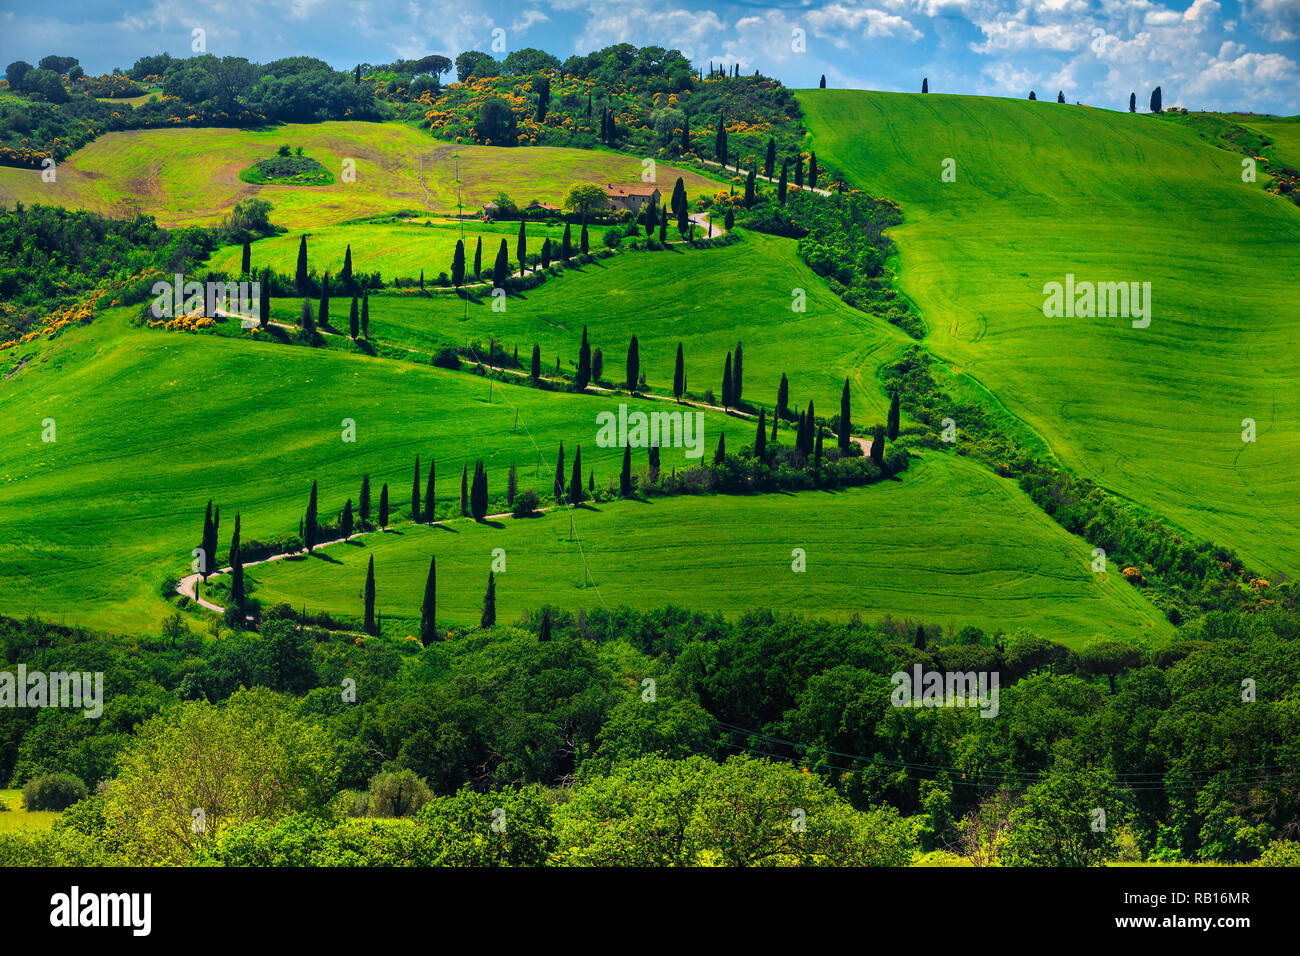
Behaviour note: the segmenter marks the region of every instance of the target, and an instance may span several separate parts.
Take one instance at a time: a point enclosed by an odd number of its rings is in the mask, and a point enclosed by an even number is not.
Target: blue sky
[[[1044,98],[1064,89],[1068,101],[1124,109],[1132,89],[1144,106],[1152,86],[1162,85],[1165,105],[1294,114],[1300,111],[1300,0],[998,0],[802,0],[775,3],[674,0],[531,0],[465,2],[401,0],[272,0],[249,5],[219,0],[0,0],[0,63],[22,58],[34,62],[47,53],[78,56],[88,72],[103,72],[149,53],[189,54],[193,27],[204,29],[208,52],[262,61],[294,53],[318,56],[340,68],[432,53],[454,54],[465,49],[489,49],[494,29],[504,30],[506,50],[535,45],[562,57],[619,42],[677,47],[699,62],[739,62],[743,73],[759,69],[794,87],[814,85],[824,72],[831,86],[914,91],[928,75],[931,91],[1023,97],[1031,88]]]

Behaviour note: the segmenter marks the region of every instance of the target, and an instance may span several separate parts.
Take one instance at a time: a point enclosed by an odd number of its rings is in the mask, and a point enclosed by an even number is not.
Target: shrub
[[[408,768],[395,772],[384,772],[375,775],[370,782],[368,811],[370,816],[387,817],[410,817],[432,798],[432,794],[425,780]]]
[[[432,364],[437,367],[453,370],[459,370],[461,366],[460,359],[457,350],[454,346],[444,346],[439,349],[432,359]]]
[[[531,488],[518,495],[512,508],[512,515],[517,518],[529,517],[536,513],[540,502],[537,493]]]
[[[46,810],[61,811],[89,795],[87,788],[81,779],[69,773],[54,773],[31,779],[23,788],[23,800],[26,810]]]

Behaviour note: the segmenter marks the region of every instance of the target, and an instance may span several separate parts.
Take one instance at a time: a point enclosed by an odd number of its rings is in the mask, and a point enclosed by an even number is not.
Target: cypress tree
[[[249,240],[245,239],[242,246],[241,267],[241,276],[247,276],[251,275],[251,244]]]
[[[1057,102],[1061,104],[1065,103],[1065,99],[1063,91],[1058,91],[1058,97]]]
[[[205,582],[214,569],[216,556],[212,541],[213,535],[212,514],[213,502],[209,499],[205,513],[201,539],[199,548],[202,553],[200,571],[202,578]]]
[[[419,288],[422,293],[425,291],[425,286],[424,271],[425,270],[421,269],[419,279]]]
[[[1162,112],[1162,91],[1159,85],[1152,92],[1150,100],[1150,112],[1155,113]]]
[[[677,226],[680,234],[684,239],[688,231],[693,225],[689,218],[689,211],[688,206],[684,200],[677,214]]]
[[[371,509],[371,495],[369,473],[364,474],[359,496],[359,502],[358,509],[360,521],[363,528],[370,523]]]
[[[729,351],[726,356],[724,367],[724,372],[722,382],[722,406],[727,409],[733,404],[732,357]]]
[[[775,170],[776,146],[774,138],[769,138],[764,165],[764,174],[766,178],[770,180],[773,176]]]
[[[900,426],[900,398],[899,394],[896,390],[891,397],[891,403],[888,415],[887,426],[888,439],[892,441],[896,439],[898,435]]]
[[[485,629],[493,627],[496,621],[495,602],[495,585],[494,574],[490,569],[488,583],[484,601],[484,607],[481,620],[481,628]]]
[[[657,443],[657,435],[652,440],[648,453],[648,457],[649,465],[648,469],[649,481],[653,483],[657,482],[659,478],[661,466],[660,457],[660,449]]]
[[[512,462],[508,473],[507,494],[507,505],[513,507],[517,491],[517,472],[516,465]]]
[[[361,77],[361,70],[360,65],[357,65],[354,70],[354,85],[359,85]]]
[[[720,112],[717,123],[717,130],[715,136],[715,154],[718,162],[725,168],[727,164],[728,150],[728,145],[727,132],[722,114]]]
[[[538,638],[539,642],[549,642],[551,639],[552,625],[550,607],[543,607],[541,620],[539,626]]]
[[[474,520],[481,521],[486,517],[488,501],[488,493],[486,475],[482,462],[478,459],[476,466],[470,498],[471,512]]]
[[[779,205],[784,205],[788,188],[788,163],[783,161],[778,182],[777,195]]]
[[[481,279],[482,269],[482,240],[481,236],[477,238],[476,247],[473,260],[473,270],[474,278],[476,282]]]
[[[603,354],[601,349],[598,347],[592,351],[591,374],[592,381],[598,382],[601,380],[603,369]]]
[[[452,267],[452,279],[454,286],[458,289],[463,284],[465,277],[465,250],[463,240],[458,240],[454,251]]]
[[[510,265],[507,239],[502,238],[500,244],[494,266],[493,281],[495,288],[504,289],[510,276]]]
[[[232,605],[242,614],[246,603],[246,597],[242,558],[240,554],[240,530],[241,520],[240,515],[237,511],[230,548],[231,584],[230,588]]]
[[[637,337],[633,334],[628,349],[626,363],[626,386],[629,391],[635,392],[639,381],[640,372],[639,357],[639,347]]]
[[[579,391],[584,391],[591,379],[591,352],[589,343],[587,326],[584,324],[575,378],[575,385]]]
[[[922,90],[920,91],[924,94],[928,94],[928,78],[923,78]]]
[[[378,635],[375,616],[375,583],[373,554],[369,559],[364,595],[364,619],[363,630],[372,635]]]
[[[795,178],[795,186],[802,188],[803,184],[803,158],[802,154],[799,154],[796,159]]]
[[[411,497],[411,516],[412,520],[418,522],[422,515],[420,492],[420,482],[421,474],[419,454],[417,453],[415,461]]]
[[[561,258],[567,266],[572,258],[573,252],[571,234],[571,224],[566,223],[561,244]]]
[[[683,154],[690,151],[690,131],[689,116],[685,116],[683,123],[683,128],[681,132],[680,145],[680,150]]]
[[[540,380],[541,374],[541,368],[540,349],[539,345],[534,344],[532,352],[530,373],[531,381],[535,384]]]
[[[351,300],[349,316],[349,333],[351,338],[355,341],[358,337],[360,329],[359,324],[359,303],[357,297],[354,295]]]
[[[668,216],[666,211],[660,213],[659,228],[659,234],[658,238],[661,243],[667,243],[667,234]]]
[[[814,433],[818,427],[816,423],[814,404],[810,399],[805,420],[805,453],[810,455],[813,453]]]
[[[369,324],[368,301],[368,292],[363,294],[361,306],[361,333],[363,338],[369,341]]]
[[[550,238],[544,239],[541,254],[541,266],[543,270],[548,269],[552,259],[552,244]]]
[[[431,557],[430,567],[427,578],[421,610],[420,637],[421,643],[427,647],[436,637],[436,557]]]
[[[519,230],[516,243],[516,253],[520,268],[521,276],[524,271],[527,257],[527,240],[524,220],[521,218],[519,226]]]
[[[1031,89],[1028,99],[1031,101],[1036,101],[1036,96],[1035,92]]]
[[[721,432],[714,460],[714,466],[720,466],[726,458],[725,439],[725,432]]]
[[[677,348],[673,384],[673,390],[674,396],[679,402],[684,392],[685,384],[684,358],[683,345],[679,340]]]
[[[580,455],[581,449],[580,444],[575,450],[572,472],[569,485],[569,499],[572,504],[579,504],[583,502],[584,496]]]
[[[819,88],[823,89],[827,88],[826,79],[825,75],[823,74],[820,79]]]
[[[670,208],[674,215],[680,215],[680,210],[687,205],[687,198],[683,177],[678,177],[674,185],[670,203]]]
[[[631,468],[631,450],[630,445],[625,445],[622,465],[620,473],[620,497],[624,498],[628,498],[632,497],[633,491],[633,486]]]
[[[259,328],[265,329],[269,326],[270,317],[271,281],[269,269],[263,269],[259,290]]]
[[[850,393],[849,382],[846,377],[841,398],[840,417],[838,437],[838,446],[842,455],[847,455],[850,447],[851,424],[850,419]]]
[[[771,429],[770,442],[775,445],[777,438],[777,432],[779,417],[774,411]]]
[[[311,487],[308,506],[304,521],[305,544],[307,550],[310,554],[316,545],[318,530],[317,520],[318,506],[318,492],[317,483],[314,479]]]
[[[215,504],[214,508],[212,524],[212,535],[211,548],[208,554],[215,556],[219,547],[219,538],[220,506]]]
[[[658,217],[657,204],[652,202],[646,206],[644,217],[644,223],[645,235],[648,237],[653,236],[657,223]]]
[[[564,500],[564,482],[565,478],[564,469],[564,454],[563,443],[561,442],[559,448],[555,475],[553,487],[553,496],[557,505],[563,504]]]
[[[309,284],[307,250],[306,235],[301,235],[297,259],[295,278],[295,283],[298,293],[304,296],[309,294]]]
[[[821,464],[823,449],[823,433],[821,428],[815,426],[814,468],[819,469]]]
[[[743,347],[739,341],[735,350],[732,368],[732,397],[735,404],[741,404],[743,389]]]
[[[870,456],[873,463],[883,472],[884,462],[885,431],[882,425],[876,425],[873,432]]]
[[[789,388],[787,376],[783,373],[780,381],[774,418],[781,418],[787,415],[789,408]]]
[[[818,175],[818,164],[817,157],[815,152],[810,152],[808,182],[810,189],[815,189],[817,185]]]
[[[746,180],[743,204],[747,209],[753,207],[756,197],[756,172],[751,168]]]
[[[735,218],[734,207],[728,207],[725,214],[724,223],[724,228],[729,231],[733,228]]]
[[[350,243],[345,247],[345,257],[342,269],[339,275],[339,280],[344,291],[352,291],[352,258],[350,248]]]
[[[321,290],[321,295],[319,309],[319,325],[324,328],[330,328],[329,311],[329,274],[327,271],[322,279]]]
[[[469,480],[467,468],[467,464],[463,464],[462,469],[461,489],[460,498],[460,512],[462,517],[470,515],[469,489]]]
[[[352,535],[354,524],[354,519],[352,501],[349,497],[345,502],[345,507],[340,520],[340,529],[346,542]]]
[[[304,299],[302,305],[299,322],[299,327],[302,333],[310,340],[315,331],[315,323],[311,304],[309,299]]]
[[[1136,96],[1135,92],[1131,92],[1129,102],[1129,113],[1136,113]]]
[[[589,234],[587,225],[584,220],[582,224],[580,236],[580,244],[579,248],[580,254],[585,255],[589,254]]]
[[[923,624],[918,623],[914,640],[914,647],[920,650],[924,650],[927,643],[927,638]]]
[[[756,435],[754,443],[754,457],[762,461],[766,456],[766,430],[765,409],[760,407],[760,413],[757,425]]]
[[[423,505],[423,518],[426,523],[433,523],[436,519],[435,513],[436,509],[435,482],[436,461],[430,460],[425,489]]]
[[[389,520],[389,503],[388,486],[385,482],[381,488],[379,507],[378,519],[380,527],[386,530]]]

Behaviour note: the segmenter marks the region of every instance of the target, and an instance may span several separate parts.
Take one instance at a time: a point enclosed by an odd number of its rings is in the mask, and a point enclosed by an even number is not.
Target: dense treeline
[[[193,227],[167,230],[158,226],[152,216],[139,215],[129,220],[109,219],[93,212],[69,210],[53,206],[16,204],[12,209],[0,205],[0,343],[11,341],[62,310],[69,310],[78,321],[90,321],[93,309],[147,300],[153,283],[178,272],[194,279],[193,273],[218,245],[271,235],[275,230],[267,218],[271,203],[253,198],[240,203],[218,227]]]
[[[158,90],[158,95],[132,108],[128,103],[98,101],[97,96],[137,92],[106,76],[97,83],[79,81],[44,70],[24,70],[23,60],[8,67],[9,88],[28,102],[0,102],[0,164],[39,167],[47,156],[59,161],[104,132],[176,126],[260,127],[279,122],[312,122],[333,119],[377,120],[383,117],[370,88],[357,85],[350,73],[336,71],[323,61],[309,57],[289,57],[260,65],[239,57],[217,57],[209,54],[178,59],[165,54],[140,58],[129,72],[129,79]],[[50,74],[51,82],[35,74]]]
[[[105,673],[104,716],[93,721],[67,709],[9,710],[0,726],[0,779],[19,785],[56,773],[74,773],[93,793],[70,808],[53,835],[0,837],[0,862],[410,863],[629,862],[756,862],[731,856],[712,801],[751,800],[754,840],[772,848],[776,862],[909,862],[916,850],[958,852],[968,863],[1079,864],[1115,859],[1248,861],[1300,832],[1296,740],[1300,738],[1300,618],[1286,612],[1214,614],[1186,627],[1178,642],[1149,650],[1103,641],[1073,651],[1026,632],[986,634],[899,621],[837,624],[759,612],[735,622],[675,609],[568,614],[545,608],[516,625],[454,631],[428,644],[337,637],[272,614],[261,634],[193,635],[178,614],[158,638],[129,641],[31,622],[0,621],[0,670],[41,659],[44,669]],[[915,667],[1000,675],[996,715],[987,720],[976,707],[893,707],[891,675]],[[646,835],[669,805],[677,805],[690,849]],[[492,840],[490,826],[496,808],[504,808],[516,841]],[[405,775],[415,796],[393,809],[393,775]],[[206,802],[206,832],[177,825]],[[806,833],[790,826],[791,806],[806,810]],[[1267,859],[1295,856],[1294,843],[1281,843]],[[1106,811],[1106,829],[1090,827],[1095,806]],[[217,751],[239,755],[212,767]]]

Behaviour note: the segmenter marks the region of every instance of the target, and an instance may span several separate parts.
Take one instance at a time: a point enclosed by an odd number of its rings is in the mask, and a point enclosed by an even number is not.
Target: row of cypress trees
[[[438,638],[436,625],[437,585],[436,555],[431,557],[421,605],[420,642],[426,646]],[[380,631],[381,617],[376,607],[377,591],[375,577],[374,559],[373,554],[369,560],[364,588],[363,627],[366,633],[377,636]],[[496,622],[495,573],[490,569],[480,623],[481,628],[486,629],[494,626]]]

